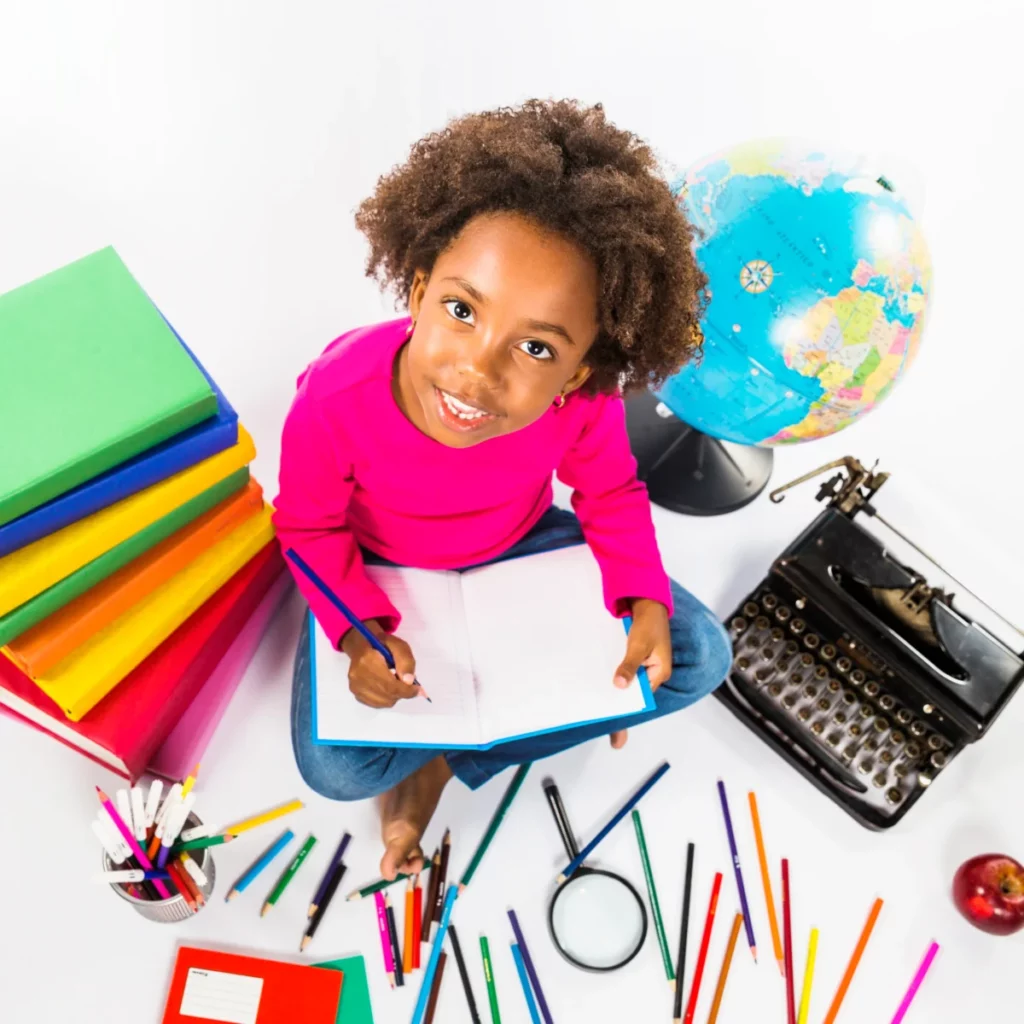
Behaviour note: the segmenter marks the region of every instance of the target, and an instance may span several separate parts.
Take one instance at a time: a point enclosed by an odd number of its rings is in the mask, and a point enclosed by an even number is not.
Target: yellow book
[[[64,712],[72,721],[78,721],[209,599],[274,537],[270,506],[265,506],[261,512],[242,523],[223,540],[205,552],[187,567],[34,681]]]
[[[255,457],[254,441],[240,425],[237,445],[20,549],[0,558],[0,615],[5,615],[186,502],[250,463]]]

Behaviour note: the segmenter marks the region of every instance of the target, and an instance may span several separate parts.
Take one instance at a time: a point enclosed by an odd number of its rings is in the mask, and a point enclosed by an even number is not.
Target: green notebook
[[[227,498],[247,486],[250,478],[249,468],[242,468],[188,501],[18,607],[0,617],[0,646],[6,644],[49,616]]]
[[[361,955],[317,964],[319,968],[337,970],[343,973],[343,980],[336,1024],[374,1024],[364,959]]]
[[[0,436],[4,444],[0,461],[0,526],[216,413],[217,399],[204,376],[112,248],[107,248],[0,296]]]

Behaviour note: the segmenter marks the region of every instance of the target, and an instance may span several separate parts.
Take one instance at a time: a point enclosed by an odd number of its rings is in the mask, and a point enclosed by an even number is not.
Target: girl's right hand
[[[391,672],[383,656],[370,645],[356,629],[349,629],[342,639],[340,648],[350,658],[349,683],[351,692],[361,703],[374,708],[391,708],[400,700],[415,698],[420,695],[420,688],[414,685],[415,675],[415,660],[408,644],[397,636],[387,634],[375,619],[365,621],[366,627],[390,650],[395,660],[397,674]]]

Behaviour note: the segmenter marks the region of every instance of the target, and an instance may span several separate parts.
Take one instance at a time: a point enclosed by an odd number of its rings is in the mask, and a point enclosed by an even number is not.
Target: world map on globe
[[[812,148],[792,140],[774,139],[749,143],[715,155],[690,168],[672,189],[696,232],[695,255],[709,279],[709,302],[702,324],[704,343],[702,356],[663,383],[656,396],[680,419],[711,436],[741,443],[771,446],[813,440],[843,429],[883,401],[914,360],[920,344],[931,287],[931,260],[921,231],[906,204],[885,178],[869,171],[860,157]]]

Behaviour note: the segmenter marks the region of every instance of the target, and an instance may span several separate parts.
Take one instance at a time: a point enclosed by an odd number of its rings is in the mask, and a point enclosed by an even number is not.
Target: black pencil
[[[466,965],[454,925],[449,924],[448,932],[462,982],[473,1024],[481,1024],[481,1021],[472,988]]]
[[[431,932],[433,924],[440,924],[443,910],[447,879],[447,875],[451,846],[451,840],[450,829],[446,829],[441,848],[441,860],[439,869],[436,873],[437,877],[437,888],[433,910],[431,917]]]
[[[693,863],[695,847],[692,842],[687,845],[687,851],[680,939],[676,969],[676,985],[674,1001],[673,1020],[674,1024],[680,1024],[683,1016],[682,1010],[687,941],[691,894]]]
[[[341,882],[346,870],[346,865],[339,863],[335,869],[313,916],[309,921],[300,945],[300,951],[304,951],[312,940]]]
[[[402,951],[399,943],[394,910],[389,897],[385,894],[385,901],[389,935],[389,940],[392,947],[394,963],[395,982],[398,987],[404,986],[404,979],[402,963]]]

